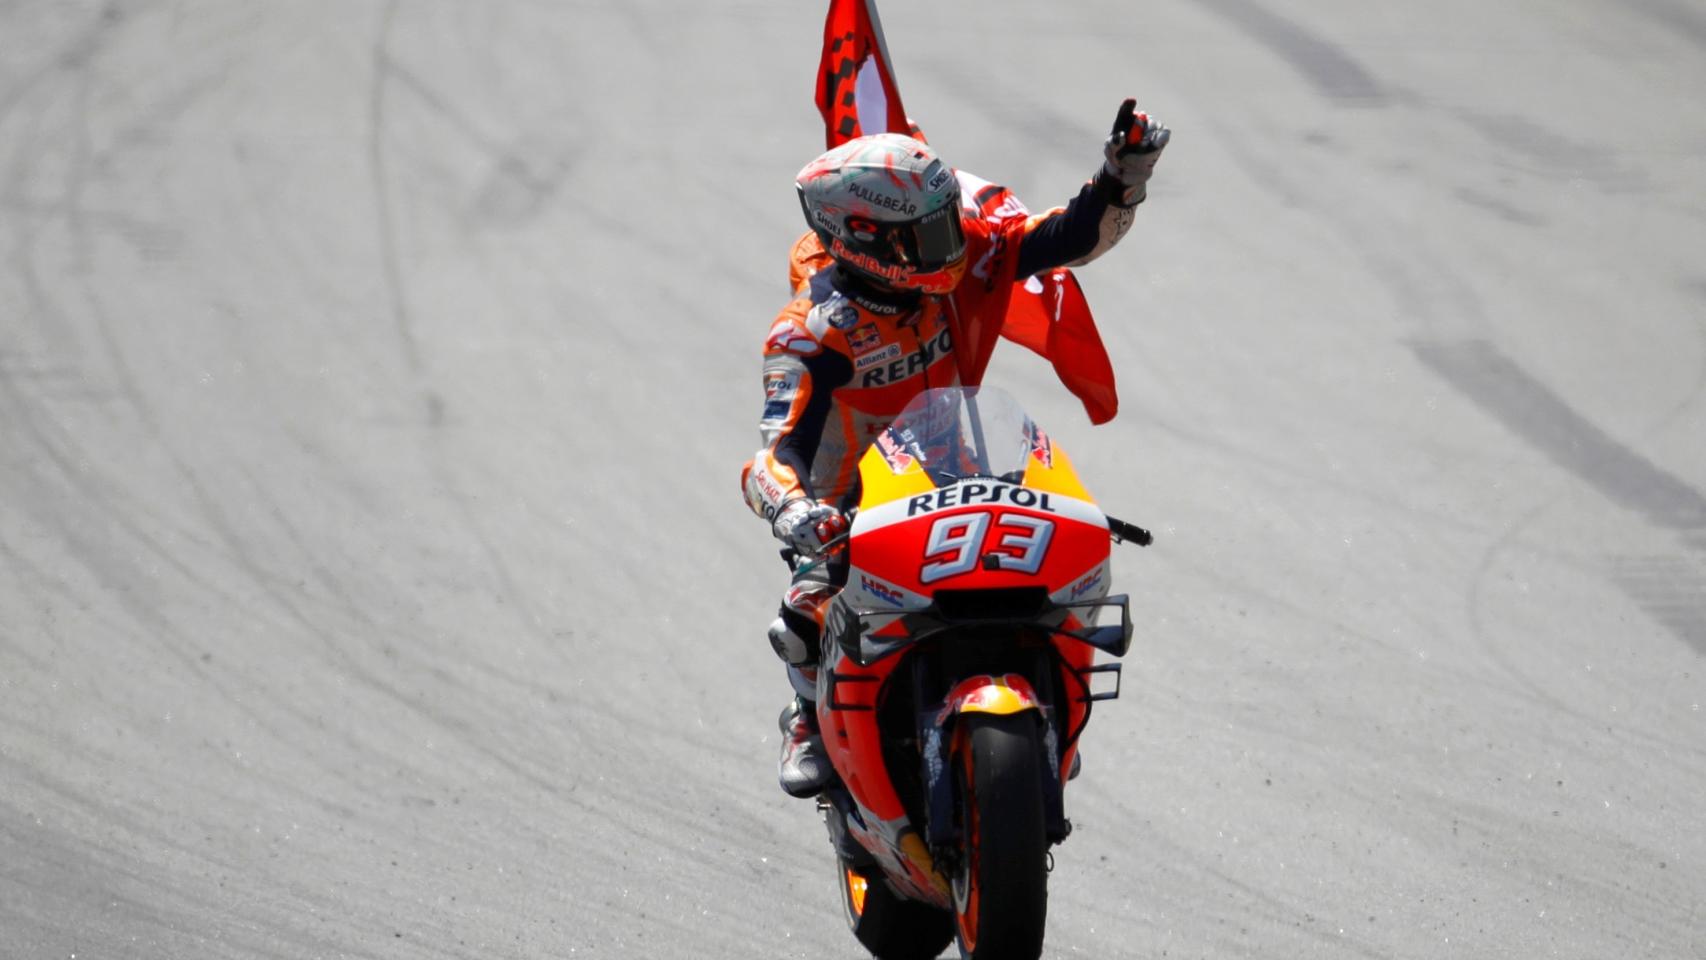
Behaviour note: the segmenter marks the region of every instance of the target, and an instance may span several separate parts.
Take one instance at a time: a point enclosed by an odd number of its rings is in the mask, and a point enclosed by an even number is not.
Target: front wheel
[[[970,729],[957,763],[962,793],[962,847],[960,863],[952,884],[960,950],[965,960],[1035,960],[1041,955],[1047,908],[1047,838],[1043,797],[1044,772],[1037,716],[1029,711],[1005,716],[970,714],[959,718]]]

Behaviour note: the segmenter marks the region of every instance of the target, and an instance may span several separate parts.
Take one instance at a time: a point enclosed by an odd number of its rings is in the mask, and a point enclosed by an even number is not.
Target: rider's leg
[[[782,736],[778,781],[786,793],[802,798],[816,795],[835,779],[833,767],[825,753],[816,718],[816,687],[823,609],[837,590],[832,574],[820,567],[794,581],[785,595],[779,614],[768,632],[775,653],[788,664],[788,674],[796,696],[783,710],[779,720]]]
[[[815,712],[815,703],[797,695],[782,710],[778,722],[782,737],[782,748],[778,768],[778,781],[783,790],[791,796],[805,798],[817,795],[835,779],[834,771],[823,745]]]

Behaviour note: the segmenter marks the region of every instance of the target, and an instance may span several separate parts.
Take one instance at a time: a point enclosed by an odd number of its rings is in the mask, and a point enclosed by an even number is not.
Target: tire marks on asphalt
[[[1481,409],[1558,466],[1591,486],[1607,499],[1658,527],[1676,534],[1681,545],[1698,549],[1706,532],[1706,495],[1595,425],[1488,340],[1473,339],[1456,341],[1416,340],[1409,344],[1418,359]],[[1706,654],[1706,591],[1692,588],[1687,572],[1693,565],[1680,554],[1623,563],[1611,578],[1658,621],[1702,654]]]

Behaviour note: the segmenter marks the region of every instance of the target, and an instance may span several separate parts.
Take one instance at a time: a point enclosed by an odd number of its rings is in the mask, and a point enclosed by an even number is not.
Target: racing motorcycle
[[[845,916],[859,942],[881,960],[934,958],[954,940],[967,960],[1036,959],[1043,946],[1051,849],[1070,834],[1062,790],[1075,771],[1076,749],[1095,702],[1118,697],[1119,663],[1096,663],[1096,650],[1117,658],[1128,651],[1133,627],[1126,596],[1108,594],[1112,541],[1151,542],[1146,530],[1104,515],[1082,484],[1067,457],[1004,390],[987,387],[931,389],[918,396],[866,452],[859,465],[860,499],[845,543],[846,585],[826,611],[818,683],[818,720],[827,751],[841,780],[818,798],[836,856]]]

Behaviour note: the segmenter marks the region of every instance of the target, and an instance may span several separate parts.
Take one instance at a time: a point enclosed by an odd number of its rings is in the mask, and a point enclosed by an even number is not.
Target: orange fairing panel
[[[897,661],[892,659],[872,668],[862,668],[831,655],[820,668],[838,678],[829,698],[819,698],[818,709],[820,728],[833,765],[864,812],[878,822],[904,821],[907,815],[884,765],[881,733],[874,708],[877,692]]]
[[[864,453],[859,465],[862,485],[861,506],[870,507],[935,490],[935,484],[915,460],[893,445],[885,431]],[[1023,486],[1040,491],[1052,492],[1090,503],[1096,502],[1080,480],[1069,456],[1038,430],[1033,442],[1033,450],[1022,481]]]
[[[1080,481],[1070,459],[1062,448],[1055,445],[1039,432],[1033,444],[1032,456],[1027,465],[1022,485],[1038,490],[1056,493],[1094,504],[1094,499]]]

